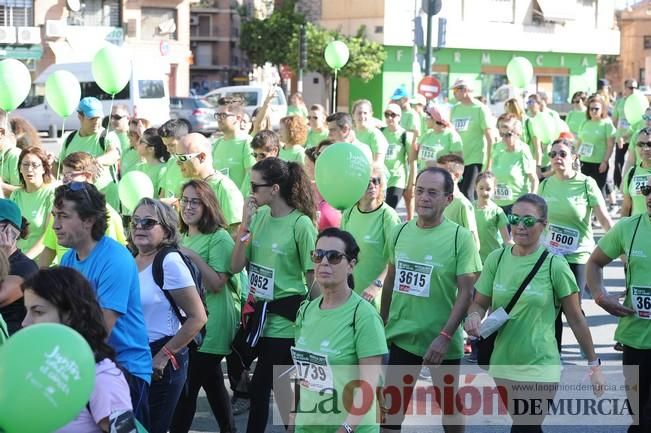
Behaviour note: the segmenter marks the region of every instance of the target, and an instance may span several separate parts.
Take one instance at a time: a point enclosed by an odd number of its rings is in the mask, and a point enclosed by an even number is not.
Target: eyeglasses
[[[511,131],[507,132],[500,132],[500,137],[505,138],[509,138],[515,135],[515,133]]]
[[[562,151],[550,151],[548,154],[549,158],[552,159],[556,158],[558,156],[562,157],[560,158],[565,158],[569,155],[566,151],[560,150]]]
[[[435,124],[442,127],[446,127],[447,126],[444,122],[436,121],[435,120]]]
[[[347,256],[339,251],[335,250],[326,250],[316,249],[311,252],[311,259],[313,263],[318,264],[322,263],[324,256],[327,260],[328,264],[335,265],[340,263],[343,258],[347,258]]]
[[[21,168],[25,170],[30,169],[30,168],[34,170],[35,170],[42,167],[42,164],[38,163],[21,163]]]
[[[525,103],[528,105],[532,105],[538,103],[534,100],[529,100]]]
[[[229,117],[232,116],[237,116],[233,113],[215,113],[214,117],[218,120],[224,120]]]
[[[181,154],[175,154],[175,158],[176,157],[178,162],[181,163],[187,162],[201,154],[201,152],[195,152],[197,153]]]
[[[640,193],[644,196],[648,196],[650,193],[651,195],[651,186],[648,185],[644,185],[640,187]]]
[[[511,214],[507,216],[509,224],[515,226],[519,225],[522,222],[525,227],[530,228],[534,226],[538,222],[544,222],[544,219],[537,218],[533,216],[529,215],[522,216]]]
[[[579,99],[574,99],[576,100],[572,100],[571,103],[575,104],[581,102],[581,100]]]
[[[635,90],[637,88],[635,87],[627,87],[627,89],[631,90]]]
[[[372,184],[376,186],[379,186],[381,183],[381,178],[379,177],[372,177],[371,179],[370,177],[369,185]]]
[[[310,120],[317,120],[318,118],[318,116],[307,116],[307,119]]]
[[[139,228],[148,231],[152,229],[157,225],[161,223],[155,219],[151,218],[145,218],[133,217],[131,221],[131,225],[132,229],[137,229]]]
[[[86,172],[80,171],[74,171],[72,172],[62,173],[61,175],[64,182],[69,181],[69,180],[78,176],[82,176],[86,174]]]
[[[199,199],[197,198],[191,198],[191,199],[184,196],[179,200],[182,207],[194,208],[198,207],[204,203]]]
[[[385,118],[394,118],[398,117],[398,114],[391,112],[385,112],[384,115]]]
[[[87,200],[92,203],[92,201],[87,189],[89,185],[88,183],[84,182],[71,182],[64,185],[64,187],[71,191],[75,192],[82,191],[84,192],[84,195]]]
[[[266,183],[268,184],[257,184],[253,182],[250,182],[251,190],[254,193],[256,193],[259,188],[264,187],[270,187],[274,185],[275,184]]]
[[[252,152],[251,154],[256,160],[261,159],[265,159],[269,156],[268,155],[267,153],[259,152],[261,153]]]
[[[111,119],[117,121],[118,121],[128,116],[126,115],[111,115]],[[136,123],[137,125],[137,122]]]
[[[642,117],[643,120],[647,121],[651,121],[651,115],[643,114]]]
[[[602,110],[601,109],[601,107],[597,106],[591,106],[593,107],[589,107],[589,110],[594,112]]]

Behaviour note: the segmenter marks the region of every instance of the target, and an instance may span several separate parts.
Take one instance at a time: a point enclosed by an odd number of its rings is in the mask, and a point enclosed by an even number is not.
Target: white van
[[[30,94],[23,104],[10,114],[27,119],[38,131],[48,131],[52,137],[62,127],[63,119],[49,107],[45,98],[45,85],[49,76],[56,71],[63,70],[69,71],[77,77],[81,86],[81,97],[93,96],[101,100],[104,108],[105,116],[110,116],[111,96],[102,91],[93,79],[90,62],[80,63],[54,64],[49,66],[34,80]],[[114,104],[120,103],[128,105],[130,113],[149,120],[157,126],[170,119],[170,112],[169,93],[166,87],[163,69],[133,62],[131,80],[121,92],[115,95]],[[78,116],[74,113],[65,120],[65,130],[74,130],[79,128]]]
[[[222,87],[209,92],[202,97],[216,107],[219,99],[225,96],[240,96],[244,101],[245,107],[245,111],[251,116],[255,108],[262,106],[269,91],[268,87],[256,84],[241,86],[232,86]],[[287,102],[284,94],[281,88],[276,86],[274,98],[271,100],[268,113],[274,130],[278,129],[280,119],[286,116],[287,112]]]

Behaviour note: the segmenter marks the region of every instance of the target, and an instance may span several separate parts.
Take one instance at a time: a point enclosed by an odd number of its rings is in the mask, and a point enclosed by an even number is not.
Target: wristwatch
[[[373,283],[376,287],[381,288],[383,287],[383,281],[381,279],[377,279],[373,281]]]
[[[354,432],[353,428],[347,423],[345,421],[342,425],[343,428],[345,429],[346,433],[354,433]]]
[[[588,361],[588,366],[591,367],[596,367],[601,366],[601,359],[599,358],[595,359],[597,360],[592,361]]]

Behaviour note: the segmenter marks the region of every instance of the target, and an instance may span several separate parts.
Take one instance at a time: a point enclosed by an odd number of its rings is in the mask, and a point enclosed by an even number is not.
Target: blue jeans
[[[134,375],[123,369],[122,371],[129,387],[133,410],[136,419],[149,431],[150,427],[149,400],[149,384],[141,378]]]
[[[170,361],[165,368],[161,379],[153,378],[149,389],[149,404],[150,426],[149,433],[167,433],[178,401],[186,383],[189,361],[189,349],[186,347],[175,354],[176,361],[178,362],[179,368],[175,371]],[[153,358],[170,339],[172,337],[167,337],[160,340],[150,343],[150,347]]]

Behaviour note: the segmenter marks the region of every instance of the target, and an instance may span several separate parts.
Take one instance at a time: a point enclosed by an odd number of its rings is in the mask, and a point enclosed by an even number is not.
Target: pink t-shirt
[[[102,433],[97,423],[115,412],[122,412],[128,410],[132,410],[132,404],[128,385],[121,370],[117,368],[114,362],[107,358],[96,364],[96,374],[94,387],[90,399],[89,404],[92,414],[88,410],[86,405],[75,419],[60,429],[55,433]]]
[[[333,227],[340,228],[341,212],[329,205],[319,192],[315,184],[313,186],[314,195],[317,205],[317,219],[318,231],[320,232],[327,228]]]

